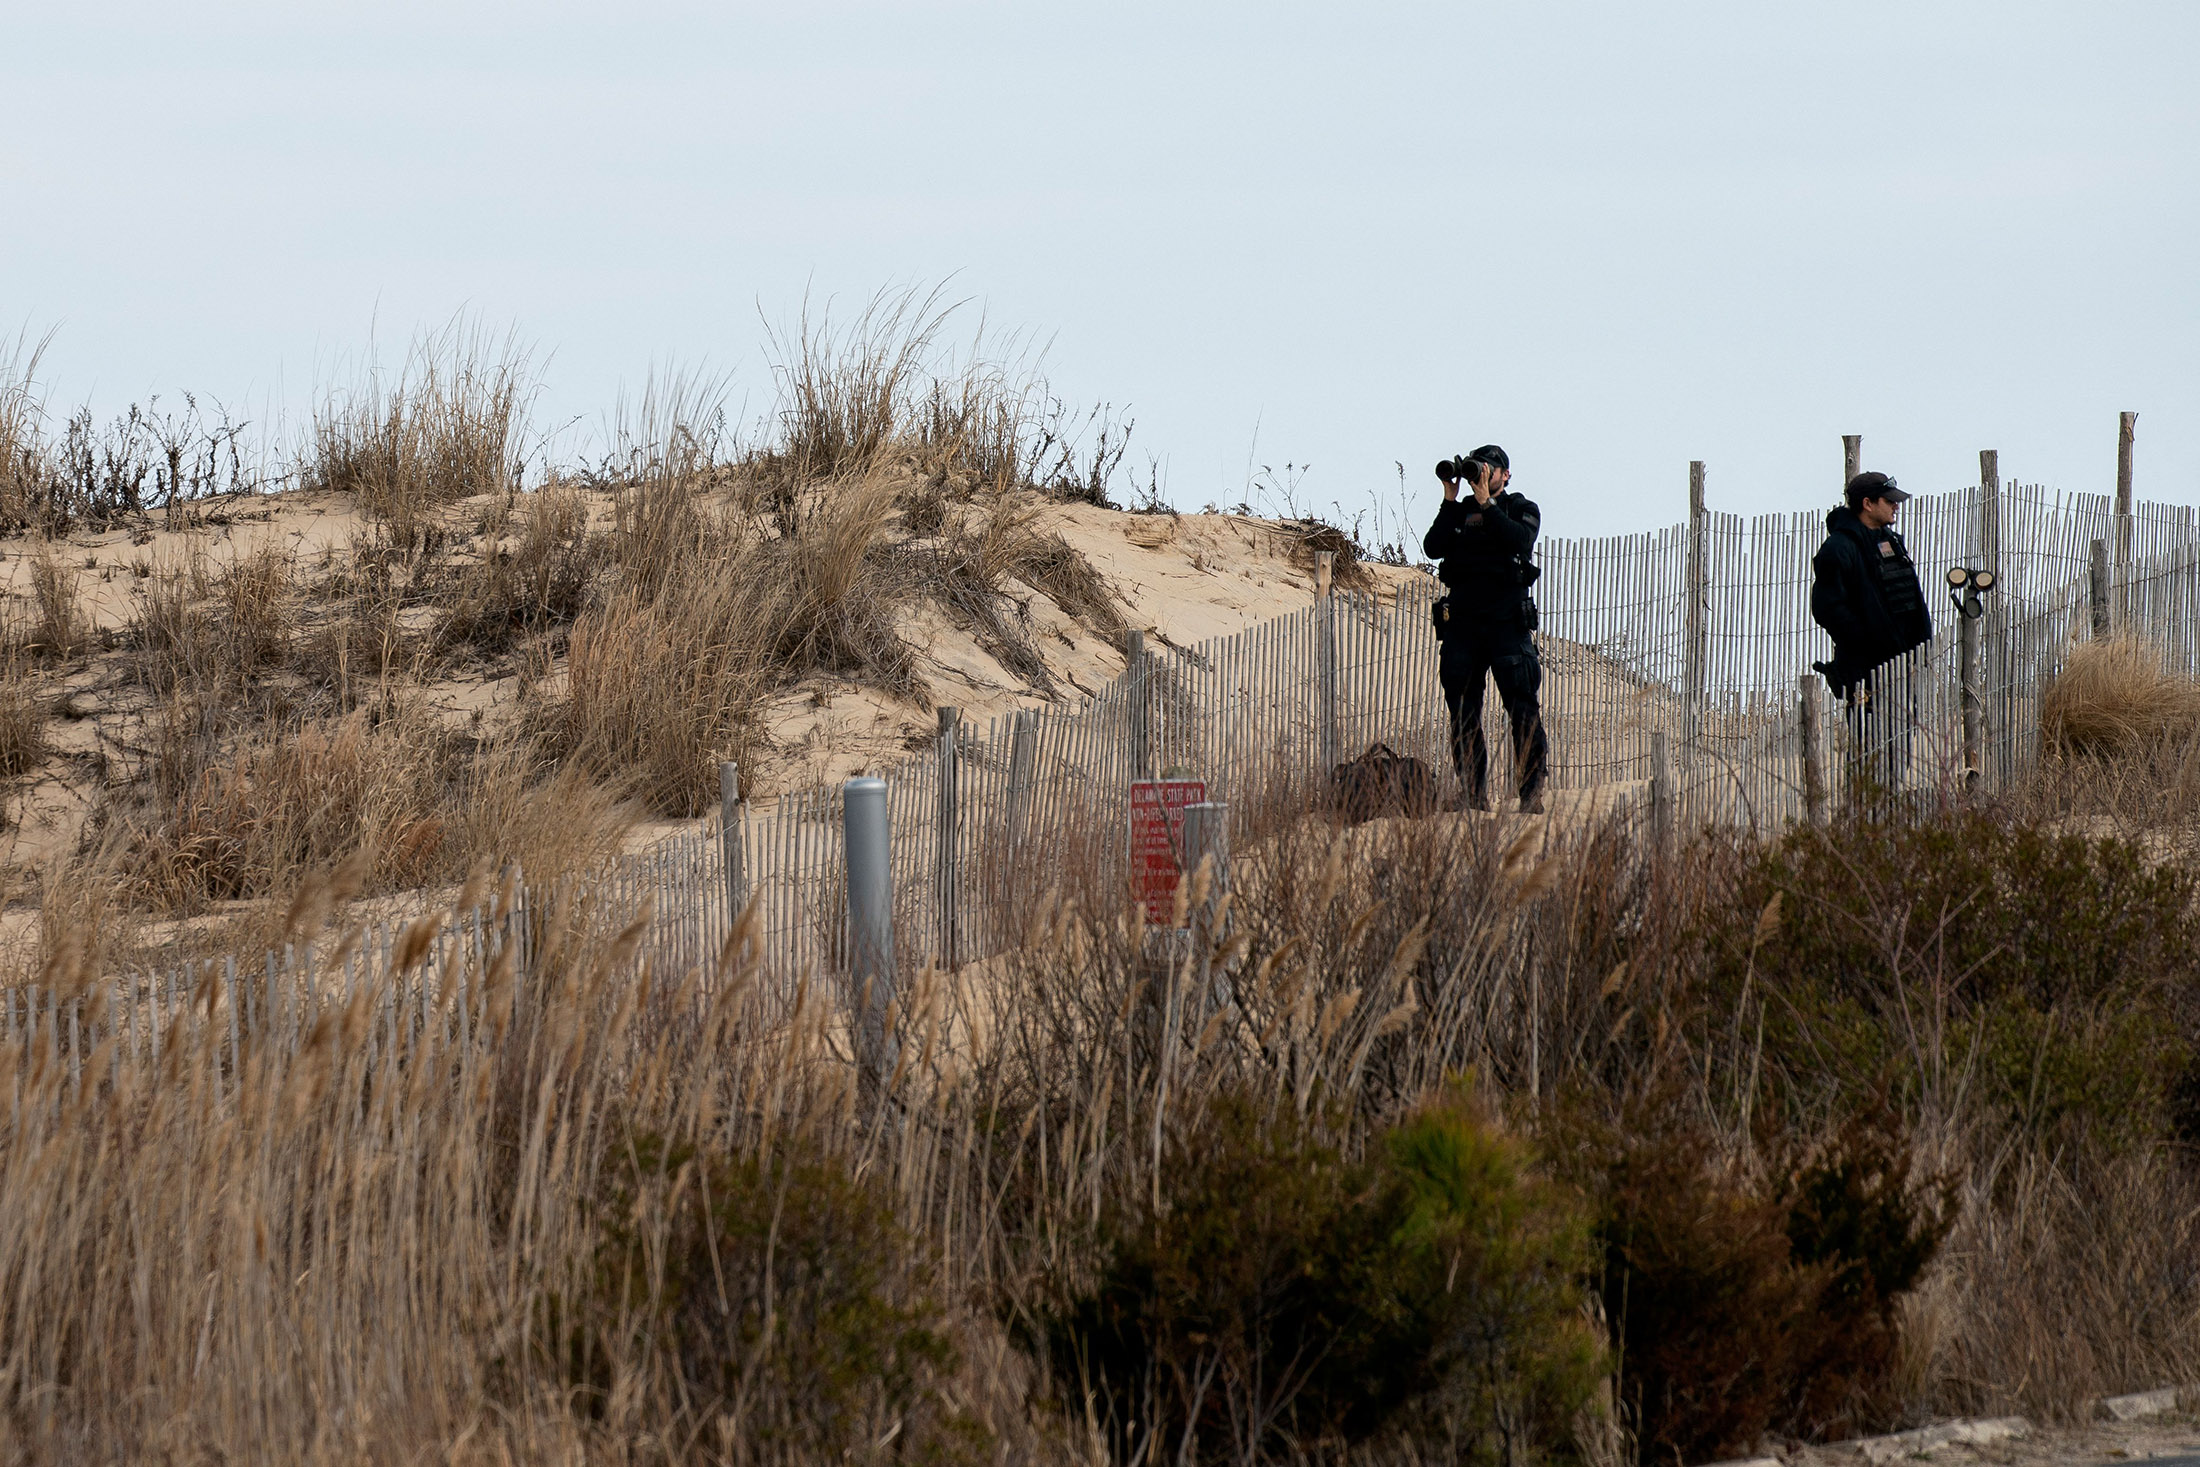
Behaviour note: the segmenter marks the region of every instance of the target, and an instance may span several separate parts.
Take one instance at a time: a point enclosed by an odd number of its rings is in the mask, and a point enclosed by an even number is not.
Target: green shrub
[[[1944,1189],[1914,1187],[1908,1143],[1888,1109],[1866,1111],[1809,1160],[1756,1177],[1719,1163],[1715,1139],[1691,1120],[1690,1097],[1668,1088],[1614,1118],[1567,1113],[1555,1128],[1574,1168],[1598,1197],[1597,1235],[1603,1251],[1602,1299],[1620,1350],[1620,1385],[1645,1462],[1694,1462],[1748,1455],[1769,1432],[1812,1440],[1855,1434],[1897,1409],[1889,1391],[1900,1348],[1898,1300],[1916,1284],[1953,1222],[1953,1201]]]
[[[564,1330],[547,1330],[564,1352],[566,1374],[587,1393],[604,1391],[618,1377],[650,1381],[709,1430],[706,1437],[735,1462],[874,1460],[941,1462],[987,1459],[992,1444],[957,1392],[958,1355],[917,1275],[915,1249],[877,1189],[831,1158],[701,1156],[646,1141],[634,1148],[603,1201],[604,1229],[585,1315]]]
[[[1224,1099],[1172,1138],[1161,1167],[1161,1207],[1121,1207],[1106,1222],[1107,1259],[1095,1284],[1074,1301],[1057,1328],[1057,1343],[1104,1403],[1119,1456],[1249,1460],[1287,1449],[1364,1440],[1387,1431],[1447,1439],[1457,1460],[1517,1461],[1565,1432],[1602,1378],[1602,1350],[1584,1321],[1581,1279],[1590,1260],[1586,1215],[1564,1190],[1527,1173],[1527,1153],[1457,1101],[1426,1108],[1389,1135],[1373,1159],[1353,1163],[1290,1110],[1271,1118],[1245,1099]]]
[[[2181,866],[2153,864],[2130,843],[2061,834],[1964,812],[1931,822],[1854,821],[1795,833],[1742,856],[1732,900],[1707,909],[1700,931],[1712,987],[1707,1011],[1730,1020],[1746,1002],[1763,1015],[1763,1082],[1799,1110],[1850,1109],[1890,1084],[1898,1101],[1947,1114],[1971,1106],[2038,1139],[2067,1140],[2087,1131],[2124,1144],[2162,1136],[2192,1071],[2199,947],[2194,874]],[[1721,1052],[1742,1072],[1756,1067],[1753,1030]]]
[[[1410,1117],[1387,1137],[1388,1170],[1402,1214],[1393,1229],[1390,1289],[1409,1309],[1407,1337],[1431,1362],[1422,1374],[1433,1381],[1408,1420],[1417,1441],[1448,1441],[1450,1460],[1519,1461],[1564,1438],[1607,1375],[1606,1350],[1586,1320],[1584,1280],[1593,1272],[1592,1218],[1578,1193],[1531,1171],[1528,1146],[1495,1128],[1462,1099],[1450,1098]]]

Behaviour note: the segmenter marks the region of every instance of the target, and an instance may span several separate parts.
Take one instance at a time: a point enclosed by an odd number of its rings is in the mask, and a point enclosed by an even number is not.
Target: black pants
[[[1481,722],[1486,677],[1493,677],[1510,722],[1521,798],[1529,798],[1539,790],[1546,776],[1548,742],[1541,721],[1538,697],[1543,672],[1529,631],[1515,623],[1491,625],[1456,621],[1440,645],[1440,679],[1451,721],[1453,763],[1466,795],[1477,803],[1487,796],[1487,750]]]

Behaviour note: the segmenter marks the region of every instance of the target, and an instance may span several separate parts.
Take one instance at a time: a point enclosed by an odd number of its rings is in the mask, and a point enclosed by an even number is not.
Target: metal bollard
[[[875,777],[858,777],[845,782],[843,823],[851,1025],[860,1063],[872,1084],[882,1081],[887,1071],[889,1042],[884,1017],[894,995],[893,896],[890,865],[890,831],[886,781]]]
[[[1229,805],[1224,802],[1202,802],[1183,807],[1181,864],[1187,880],[1196,873],[1203,859],[1212,858],[1210,885],[1200,909],[1186,913],[1188,921],[1197,931],[1229,888]]]

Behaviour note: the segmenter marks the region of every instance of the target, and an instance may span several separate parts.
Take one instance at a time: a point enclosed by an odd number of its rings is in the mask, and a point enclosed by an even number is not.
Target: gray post
[[[935,874],[940,963],[951,970],[959,964],[958,914],[959,910],[959,708],[943,706],[937,710],[939,730],[938,746],[939,768],[938,804],[936,820],[936,869]]]
[[[1130,696],[1129,718],[1130,766],[1133,780],[1152,778],[1152,768],[1147,677],[1148,671],[1144,631],[1134,629],[1126,632],[1126,682]]]
[[[1230,846],[1227,802],[1210,801],[1187,805],[1183,811],[1181,867],[1187,878],[1196,872],[1202,860],[1211,856],[1214,862],[1207,904],[1211,907],[1228,888]]]
[[[1186,880],[1193,879],[1204,861],[1208,863],[1210,882],[1201,902],[1187,908],[1187,921],[1198,970],[1201,1022],[1214,999],[1211,968],[1213,951],[1222,934],[1217,917],[1222,899],[1229,889],[1229,808],[1226,802],[1201,802],[1184,807],[1180,865]]]
[[[868,1078],[875,1083],[885,1077],[888,1042],[884,1019],[895,989],[892,884],[890,866],[890,832],[886,782],[876,777],[858,777],[844,783],[843,829],[852,1035]]]
[[[2095,639],[2105,638],[2111,634],[2109,553],[2106,542],[2096,538],[2090,543],[2089,594],[2091,631]]]
[[[1959,614],[1958,625],[1958,666],[1962,743],[1962,782],[1965,789],[1975,788],[1981,778],[1983,730],[1983,698],[1979,683],[1979,657],[1981,637],[1981,618]]]
[[[1825,815],[1826,783],[1823,759],[1821,681],[1815,673],[1805,672],[1798,677],[1799,707],[1799,738],[1801,746],[1804,800],[1807,819],[1813,824],[1822,823]]]
[[[1691,743],[1696,736],[1707,680],[1707,649],[1708,575],[1706,538],[1705,467],[1703,461],[1691,461],[1689,471],[1688,536],[1685,561],[1686,595],[1684,610],[1684,691],[1687,715],[1684,740]]]
[[[1319,641],[1318,694],[1320,705],[1321,777],[1326,779],[1341,759],[1337,675],[1337,636],[1333,587],[1334,552],[1317,552],[1316,586],[1317,604],[1317,630]]]
[[[1844,452],[1844,466],[1841,490],[1845,492],[1847,484],[1861,472],[1861,434],[1847,434],[1842,437]]]
[[[721,843],[727,926],[729,932],[745,908],[747,899],[741,826],[743,813],[737,762],[725,761],[719,767],[721,832]]]
[[[1653,841],[1661,847],[1666,841],[1673,822],[1673,793],[1667,736],[1662,730],[1651,734],[1650,809]]]

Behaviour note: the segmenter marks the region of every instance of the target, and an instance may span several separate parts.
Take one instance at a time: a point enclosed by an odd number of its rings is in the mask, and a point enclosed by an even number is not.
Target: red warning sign
[[[1207,800],[1205,781],[1193,779],[1134,780],[1130,787],[1129,822],[1129,849],[1133,888],[1149,923],[1166,924],[1173,918],[1173,900],[1182,874],[1179,855],[1182,849],[1184,807]]]

